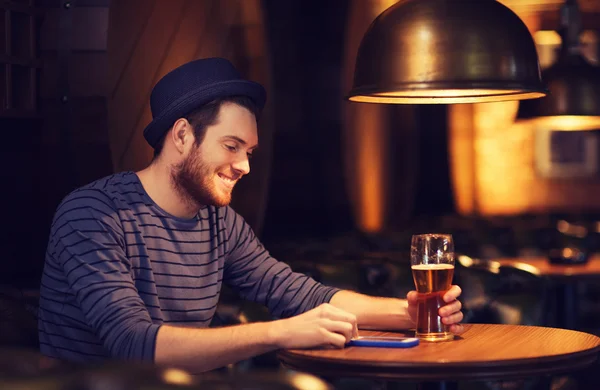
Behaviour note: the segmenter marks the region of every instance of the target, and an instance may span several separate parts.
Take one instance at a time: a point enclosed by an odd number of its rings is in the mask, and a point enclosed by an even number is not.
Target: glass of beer
[[[411,269],[418,297],[417,309],[416,336],[425,341],[444,341],[453,339],[453,335],[442,321],[438,311],[444,304],[443,295],[451,288],[454,271],[454,246],[452,236],[448,234],[423,234],[412,236],[411,249]]]

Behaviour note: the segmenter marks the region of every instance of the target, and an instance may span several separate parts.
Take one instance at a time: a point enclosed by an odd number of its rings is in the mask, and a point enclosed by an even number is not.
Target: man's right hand
[[[302,348],[308,348],[326,346],[330,346],[341,348],[354,337],[358,336],[357,320],[355,315],[337,308],[331,304],[325,303],[311,310],[297,316],[272,322],[271,334],[279,348],[285,349]]]

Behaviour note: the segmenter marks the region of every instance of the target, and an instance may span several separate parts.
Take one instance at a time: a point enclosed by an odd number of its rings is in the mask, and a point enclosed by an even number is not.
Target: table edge
[[[381,377],[408,380],[472,380],[514,378],[563,373],[586,368],[596,362],[600,353],[600,345],[585,350],[563,355],[521,359],[499,360],[475,363],[434,363],[417,363],[405,362],[401,365],[396,362],[389,362],[375,363],[367,361],[348,362],[340,363],[337,359],[327,358],[319,358],[307,366],[304,357],[289,350],[281,350],[277,352],[277,357],[285,366],[299,371],[310,372],[315,374],[366,377]],[[360,370],[352,370],[353,367],[360,367]],[[310,371],[305,368],[311,366]]]

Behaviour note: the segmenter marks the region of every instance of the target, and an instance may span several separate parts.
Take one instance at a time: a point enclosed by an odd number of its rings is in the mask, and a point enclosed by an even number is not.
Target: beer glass
[[[425,341],[444,341],[453,339],[453,335],[442,321],[439,312],[440,307],[444,306],[443,296],[451,287],[454,270],[454,246],[452,236],[448,234],[424,234],[412,236],[411,249],[411,269],[418,297],[417,309],[416,336]]]

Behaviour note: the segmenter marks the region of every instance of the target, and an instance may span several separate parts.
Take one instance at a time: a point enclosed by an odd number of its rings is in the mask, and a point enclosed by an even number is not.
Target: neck
[[[160,207],[171,215],[182,218],[193,218],[198,212],[200,206],[176,188],[171,176],[171,166],[155,161],[148,167],[136,173],[140,180],[145,190],[152,200]]]

